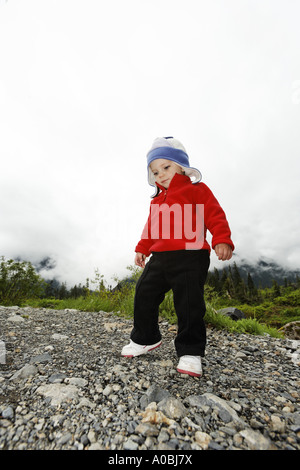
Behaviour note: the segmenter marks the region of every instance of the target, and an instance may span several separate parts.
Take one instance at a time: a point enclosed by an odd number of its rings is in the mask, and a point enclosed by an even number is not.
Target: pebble
[[[177,373],[176,368],[178,362],[173,343],[177,329],[164,321],[159,322],[163,338],[162,346],[149,354],[130,359],[121,357],[119,353],[128,340],[133,321],[106,312],[80,312],[74,309],[58,310],[0,306],[0,342],[5,348],[5,361],[0,362],[0,450],[126,450],[130,451],[149,450],[175,451],[212,450],[300,450],[299,360],[300,354],[300,341],[231,333],[208,327],[206,356],[203,360],[203,377],[197,378]]]

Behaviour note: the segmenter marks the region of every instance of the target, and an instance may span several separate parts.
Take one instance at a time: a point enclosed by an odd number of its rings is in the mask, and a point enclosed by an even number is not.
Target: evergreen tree
[[[227,288],[226,286],[228,275],[227,270],[225,267],[222,272],[221,279],[220,277],[221,292],[226,293]]]
[[[217,292],[221,292],[221,285],[219,272],[215,267],[214,270],[214,287]]]
[[[68,292],[67,288],[66,283],[62,283],[60,286],[60,288],[58,294],[59,299],[62,300],[68,298]]]
[[[45,281],[45,285],[44,292],[42,296],[44,298],[52,298],[50,297],[58,298],[59,294],[60,284],[56,279],[51,279],[53,280],[49,280]]]
[[[254,283],[250,273],[248,273],[247,278],[247,286],[249,299],[253,301],[257,300],[258,296],[258,291]]]
[[[74,285],[73,288],[70,289],[70,291],[69,295],[71,298],[75,298],[75,299],[79,297],[80,295],[79,289],[78,289],[77,285]]]
[[[235,262],[233,265],[232,273],[233,291],[233,296],[237,299],[241,301],[245,301],[246,299],[245,290],[246,292],[245,285],[245,284],[240,274],[237,266]]]
[[[281,294],[280,288],[276,280],[273,280],[272,283],[272,290],[271,288],[272,292],[272,298],[275,298],[280,296]]]

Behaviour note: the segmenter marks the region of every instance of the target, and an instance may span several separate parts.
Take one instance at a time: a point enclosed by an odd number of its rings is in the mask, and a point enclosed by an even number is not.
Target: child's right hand
[[[232,256],[232,249],[229,245],[225,243],[220,243],[222,244],[217,244],[214,249],[215,249],[216,254],[218,257],[218,259],[223,261],[230,260]]]
[[[137,252],[135,258],[135,264],[140,267],[142,268],[146,267],[145,266],[146,255],[142,253]]]

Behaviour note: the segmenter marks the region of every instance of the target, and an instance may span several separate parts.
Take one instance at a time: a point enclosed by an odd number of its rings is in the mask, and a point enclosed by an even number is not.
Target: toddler
[[[204,183],[200,182],[202,177],[200,171],[195,168],[190,167],[187,152],[181,143],[172,137],[162,137],[155,140],[147,156],[148,181],[155,189],[148,219],[139,242],[136,247],[135,264],[144,269],[136,285],[134,304],[134,322],[129,344],[123,347],[121,356],[132,357],[142,355],[160,346],[161,336],[158,324],[159,307],[167,291],[172,289],[175,309],[178,321],[178,333],[174,343],[179,362],[177,368],[178,372],[198,377],[202,375],[201,357],[205,354],[206,340],[204,286],[210,262],[210,246],[206,239],[207,228],[212,235],[212,246],[219,260],[227,260],[231,258],[234,247],[229,226],[224,212],[211,191]],[[145,264],[146,258],[151,255],[149,261]]]

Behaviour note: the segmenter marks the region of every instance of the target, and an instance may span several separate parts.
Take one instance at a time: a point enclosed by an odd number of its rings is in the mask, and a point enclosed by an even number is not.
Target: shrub
[[[36,298],[40,296],[43,290],[44,282],[36,272],[30,262],[24,261],[7,260],[3,257],[1,257],[0,270],[0,303],[7,305],[20,304],[25,298]]]

